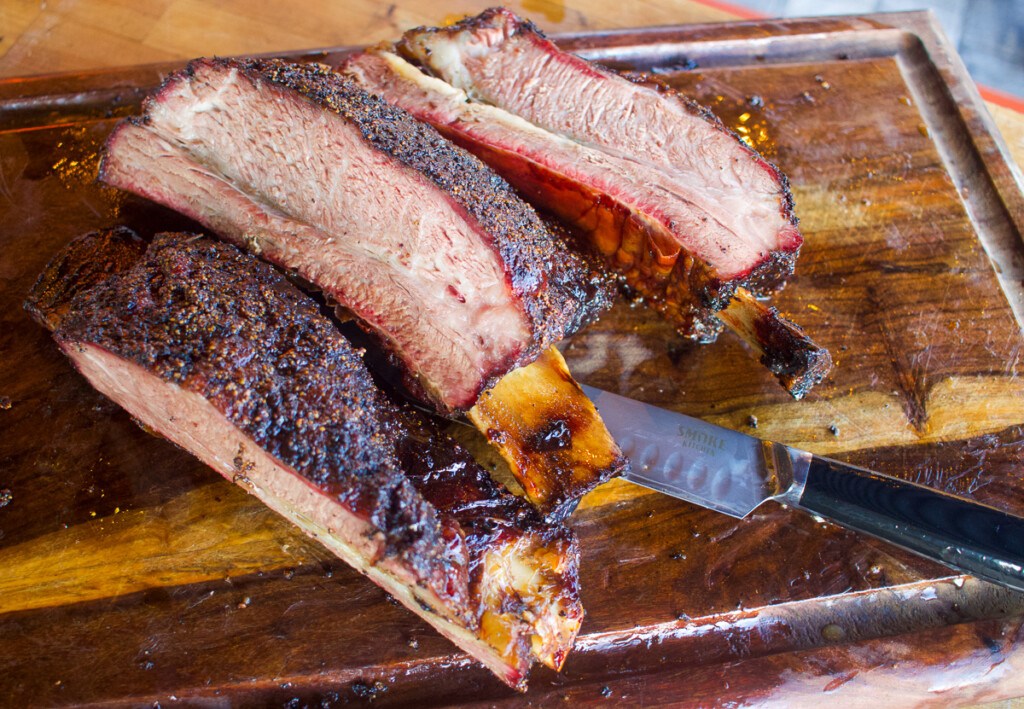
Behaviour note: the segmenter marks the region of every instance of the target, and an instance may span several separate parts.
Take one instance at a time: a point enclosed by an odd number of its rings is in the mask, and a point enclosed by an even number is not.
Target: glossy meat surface
[[[500,451],[525,491],[526,497],[551,519],[560,520],[572,513],[582,496],[601,483],[624,472],[629,463],[601,420],[594,405],[571,376],[563,358],[557,348],[550,348],[530,365],[513,371],[483,395],[467,416]],[[520,471],[536,471],[526,475]]]
[[[469,553],[469,580],[471,593],[485,609],[480,622],[507,640],[514,655],[520,658],[536,657],[549,667],[560,668],[583,619],[577,584],[579,545],[575,535],[564,526],[542,522],[535,509],[497,483],[475,462],[467,451],[442,435],[433,423],[408,411],[404,419],[404,431],[397,448],[403,470],[428,501],[459,521]],[[512,596],[517,602],[509,607]]]

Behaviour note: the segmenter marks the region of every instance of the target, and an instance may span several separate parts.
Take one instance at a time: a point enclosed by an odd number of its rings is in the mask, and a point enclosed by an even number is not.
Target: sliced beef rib
[[[325,67],[269,61],[195,60],[146,101],[142,117],[126,121],[110,136],[101,167],[101,178],[109,184],[131,190],[191,216],[225,238],[299,274],[356,315],[404,372],[407,387],[443,413],[465,411],[506,373],[524,365],[610,306],[614,290],[611,280],[566,246],[494,171],[423,123]],[[563,468],[539,458],[528,469],[508,460],[525,489],[563,489],[566,499],[530,499],[552,520],[570,511],[579,497],[623,468],[627,462],[608,435],[607,466],[562,485]],[[595,410],[594,424],[604,428]]]
[[[354,313],[370,327],[408,372],[410,386],[445,412],[468,409],[483,390],[610,306],[611,290],[605,279],[557,239],[504,181],[477,159],[447,142],[437,132],[325,67],[266,61],[195,60],[146,101],[143,117],[122,123],[107,142],[100,179],[177,209],[225,237],[302,276]]]
[[[572,645],[582,617],[577,588],[578,542],[568,529],[542,522],[532,508],[494,483],[467,453],[410,409],[393,404],[374,385],[359,356],[310,299],[269,266],[231,246],[190,235],[159,234],[144,255],[132,233],[120,230],[85,236],[54,258],[25,303],[37,320],[51,328],[56,342],[91,383],[146,425],[182,447],[292,521],[488,667],[509,685],[524,689],[526,674],[534,658],[559,668]]]
[[[590,218],[603,254],[618,260],[623,268],[638,270],[634,281],[652,296],[659,294],[654,285],[672,270],[671,282],[685,286],[675,299],[692,294],[712,313],[724,308],[735,288],[742,286],[757,293],[768,292],[788,278],[801,243],[787,181],[777,169],[733,136],[712,114],[663,86],[629,79],[559,50],[532,25],[504,9],[493,9],[449,27],[410,30],[399,48],[477,102],[498,107],[562,139],[555,155],[546,155],[531,144],[521,153],[533,163],[568,175],[578,183],[600,187],[604,202]],[[577,159],[586,163],[597,158],[599,162],[579,166],[580,180],[566,163]],[[497,145],[519,152],[507,139]],[[523,175],[516,186],[532,178]]]

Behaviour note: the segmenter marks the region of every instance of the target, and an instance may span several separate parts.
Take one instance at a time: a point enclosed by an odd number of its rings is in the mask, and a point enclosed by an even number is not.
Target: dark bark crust
[[[440,531],[432,507],[459,522],[472,549],[483,550],[500,529],[507,534],[530,533],[548,541],[573,537],[565,527],[543,523],[534,508],[495,482],[464,449],[409,406],[392,402],[374,385],[359,355],[317,310],[316,306],[274,269],[230,245],[187,234],[159,234],[150,248],[129,229],[118,227],[80,236],[51,261],[29,294],[25,308],[62,341],[93,343],[209,400],[263,448],[332,495],[352,500],[352,490],[378,488],[378,497],[367,511],[380,528],[395,530],[395,548],[417,541],[401,535],[426,522],[426,535]]]
[[[795,399],[800,399],[826,376],[832,367],[831,355],[827,350],[819,346],[797,327],[785,327],[778,317],[776,308],[770,308],[765,316],[755,321],[755,329],[759,342],[763,343],[764,355],[759,359],[778,379]]]
[[[127,228],[116,227],[84,235],[73,241],[50,262],[33,287],[25,303],[26,310],[42,325],[51,330],[55,329],[66,314],[71,302],[78,293],[83,292],[105,280],[114,273],[127,269],[142,257],[148,245]]]
[[[39,285],[33,290],[28,307],[56,322],[55,337],[67,343],[93,343],[207,399],[263,449],[384,531],[386,554],[398,554],[428,577],[435,561],[431,550],[442,544],[443,527],[435,511],[402,474],[393,446],[397,431],[392,408],[369,378],[359,355],[316,310],[315,304],[296,290],[280,273],[231,246],[190,235],[161,234],[131,268],[120,270],[127,258],[111,262],[117,271],[95,286],[68,286],[63,303],[52,297],[43,307]],[[55,265],[84,255],[90,245],[78,243],[55,261]],[[125,237],[122,229],[121,236],[101,234],[85,237],[91,243],[102,244]],[[38,283],[50,283],[57,275],[51,266]],[[52,317],[58,307],[65,310],[63,318]]]
[[[568,528],[543,522],[532,507],[494,482],[468,452],[408,405],[394,403],[378,390],[361,361],[361,351],[353,348],[316,306],[273,268],[233,246],[189,234],[158,234],[149,248],[128,229],[116,228],[79,237],[51,261],[30,293],[25,306],[69,352],[88,343],[167,381],[170,404],[189,407],[180,390],[199,394],[260,447],[329,498],[372,525],[368,534],[381,542],[369,564],[393,557],[415,585],[429,590],[445,605],[444,613],[482,643],[483,651],[470,641],[467,650],[481,652],[506,684],[525,690],[525,676],[534,657],[553,667],[561,667],[583,615],[578,592],[579,542]],[[493,554],[536,564],[547,584],[522,596],[490,569]],[[516,648],[507,648],[485,621],[504,623]],[[419,599],[420,609],[429,616],[440,612]],[[239,475],[246,472],[240,452],[234,464]]]

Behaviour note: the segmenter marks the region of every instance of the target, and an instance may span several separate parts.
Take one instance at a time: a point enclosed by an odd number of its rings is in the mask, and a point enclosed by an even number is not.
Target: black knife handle
[[[981,578],[1024,591],[1024,519],[984,505],[830,459],[812,456],[803,491],[797,504],[801,508]]]

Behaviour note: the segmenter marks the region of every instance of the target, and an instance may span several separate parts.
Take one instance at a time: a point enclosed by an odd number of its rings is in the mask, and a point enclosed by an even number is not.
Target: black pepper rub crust
[[[191,407],[178,389],[202,396],[253,441],[328,497],[371,524],[362,531],[380,542],[367,563],[398,556],[400,567],[396,584],[426,588],[444,608],[415,592],[402,602],[429,620],[444,613],[441,631],[488,666],[510,686],[525,690],[526,673],[535,658],[557,670],[570,650],[583,615],[578,592],[579,542],[568,528],[543,522],[527,502],[510,494],[488,476],[467,451],[407,405],[392,402],[374,386],[356,351],[308,299],[271,267],[232,246],[188,234],[160,234],[148,248],[128,229],[113,229],[80,237],[53,259],[25,304],[77,362],[84,345],[105,350],[104,363],[126,360],[121,373],[130,389],[134,363],[168,383],[169,405]],[[236,477],[246,477],[253,468],[241,447],[232,460]],[[507,578],[500,563],[512,563],[514,572]]]
[[[288,63],[277,60],[252,60],[240,62],[222,59],[190,62],[188,72],[194,73],[200,62],[211,62],[235,68],[251,77],[298,92],[309,100],[336,113],[357,127],[365,140],[376,149],[424,176],[446,193],[489,235],[504,267],[512,291],[521,301],[533,331],[533,345],[515,365],[527,363],[539,352],[593,320],[612,304],[615,288],[611,279],[592,267],[549,230],[534,212],[501,177],[471,154],[447,141],[433,128],[415,119],[407,112],[362,89],[356,82],[322,65]]]
[[[271,267],[229,245],[189,235],[160,234],[139,262],[90,288],[80,289],[53,333],[60,341],[92,343],[210,401],[234,424],[262,448],[383,531],[385,555],[398,555],[423,578],[441,582],[452,571],[435,551],[444,546],[445,524],[404,475],[396,458],[391,406],[372,382],[356,350],[317,312],[314,304]]]

